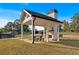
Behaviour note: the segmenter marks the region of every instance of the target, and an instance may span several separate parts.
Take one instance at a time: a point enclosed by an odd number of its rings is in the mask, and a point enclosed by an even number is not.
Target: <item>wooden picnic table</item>
[[[44,39],[42,35],[40,34],[36,34],[35,37],[35,41],[44,41]]]

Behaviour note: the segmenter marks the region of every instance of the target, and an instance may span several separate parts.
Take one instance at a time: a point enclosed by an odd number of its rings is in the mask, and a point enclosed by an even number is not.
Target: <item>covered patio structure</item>
[[[46,42],[53,41],[54,40],[59,41],[59,26],[62,22],[57,20],[57,19],[51,17],[47,15],[41,14],[30,10],[24,9],[26,10],[23,10],[21,17],[21,38],[23,38],[23,24],[28,23],[26,24],[32,25],[32,42],[34,45],[35,37],[35,26],[43,26],[45,30],[44,29],[43,33],[47,35],[44,37],[44,41]],[[49,39],[50,32],[52,35],[52,39]],[[52,30],[52,28],[53,28],[53,29]],[[45,32],[46,32],[47,33],[45,33]]]

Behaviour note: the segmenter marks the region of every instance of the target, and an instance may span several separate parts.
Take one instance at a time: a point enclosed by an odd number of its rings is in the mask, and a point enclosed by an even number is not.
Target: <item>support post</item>
[[[45,33],[45,29],[44,27],[43,35],[44,39],[46,34]]]
[[[57,33],[58,31],[57,36],[57,41],[59,41],[59,24],[57,26],[58,28],[58,30]]]
[[[34,28],[35,30],[34,26],[35,28],[34,24],[35,16],[34,19],[32,21],[32,43],[33,45],[35,40],[34,37]]]
[[[47,27],[46,34],[46,41],[47,43],[49,38],[48,37],[48,29]]]
[[[35,24],[34,26],[34,37],[35,35]]]
[[[46,31],[46,42],[50,41],[49,40],[49,34],[50,24],[48,24]]]
[[[54,39],[57,41],[59,41],[59,24],[56,24],[54,28]]]
[[[23,23],[21,23],[21,39],[23,39]]]

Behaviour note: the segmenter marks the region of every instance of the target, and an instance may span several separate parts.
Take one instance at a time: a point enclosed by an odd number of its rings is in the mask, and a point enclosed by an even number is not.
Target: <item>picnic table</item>
[[[44,41],[44,39],[43,35],[39,34],[36,34],[35,37],[35,41]]]

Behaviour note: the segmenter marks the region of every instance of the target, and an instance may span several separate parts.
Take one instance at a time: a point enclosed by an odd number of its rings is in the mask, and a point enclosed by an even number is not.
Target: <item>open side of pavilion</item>
[[[63,23],[55,18],[53,18],[47,15],[41,14],[30,10],[24,9],[26,10],[23,10],[21,17],[21,38],[23,38],[23,24],[28,23],[26,24],[32,25],[32,42],[34,45],[35,37],[35,26],[43,26],[45,30],[43,33],[47,32],[46,33],[46,37],[44,37],[44,41],[46,42],[53,41],[54,40],[59,41],[59,25]],[[52,35],[52,39],[49,39],[49,33],[53,34]],[[50,32],[50,31],[53,27],[53,31]],[[56,10],[55,9],[55,11],[56,11]]]

